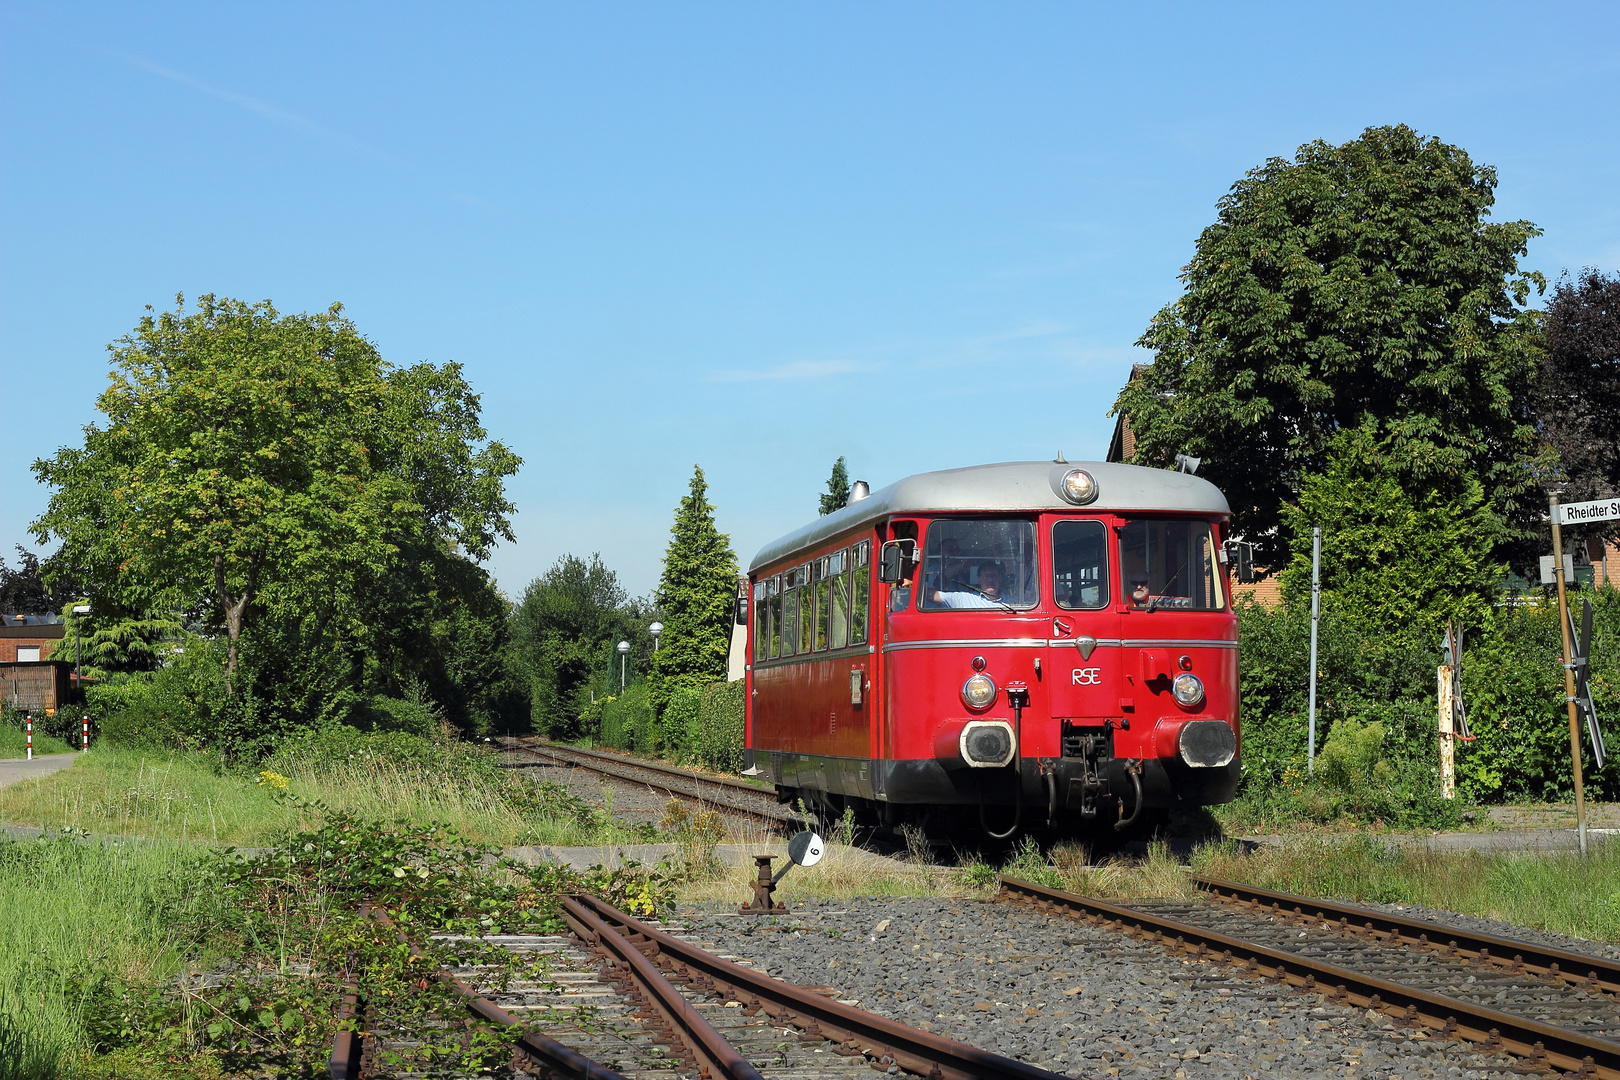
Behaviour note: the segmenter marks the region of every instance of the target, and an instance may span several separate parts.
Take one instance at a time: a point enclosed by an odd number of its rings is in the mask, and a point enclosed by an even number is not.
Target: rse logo
[[[1073,670],[1072,685],[1100,685],[1100,668],[1082,668]]]

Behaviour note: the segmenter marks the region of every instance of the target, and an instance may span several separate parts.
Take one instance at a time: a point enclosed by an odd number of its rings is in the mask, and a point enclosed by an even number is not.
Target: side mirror
[[[1229,541],[1228,545],[1230,549],[1233,575],[1240,584],[1253,584],[1258,580],[1253,565],[1254,544],[1242,541]]]
[[[896,584],[903,580],[904,562],[914,561],[915,541],[906,539],[885,542],[882,546],[878,570],[878,581],[889,584]]]
[[[736,598],[734,620],[736,625],[747,626],[749,622],[749,599],[748,584],[746,580],[739,586]]]

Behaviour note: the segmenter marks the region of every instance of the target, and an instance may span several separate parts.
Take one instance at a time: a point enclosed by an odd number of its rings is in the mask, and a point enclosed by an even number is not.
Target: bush
[[[600,741],[603,746],[652,754],[660,749],[657,719],[653,711],[646,684],[640,683],[630,687],[624,694],[606,699],[602,706]]]
[[[701,692],[686,686],[677,685],[671,688],[662,720],[661,731],[662,750],[666,756],[676,760],[688,761],[695,760],[694,748],[701,733]]]
[[[712,683],[703,690],[700,701],[697,730],[689,737],[688,750],[692,760],[719,771],[740,772],[743,767],[745,743],[745,680]]]

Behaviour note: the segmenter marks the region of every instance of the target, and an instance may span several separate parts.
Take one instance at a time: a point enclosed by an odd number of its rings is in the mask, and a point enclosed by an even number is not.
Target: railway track
[[[522,744],[512,741],[504,745],[508,753],[534,760],[565,764],[630,783],[647,786],[673,795],[696,800],[708,806],[778,827],[791,826],[796,829],[804,827],[802,817],[776,801],[775,792],[729,778],[712,776],[694,771],[614,754],[546,743]]]
[[[689,941],[690,929],[642,922],[589,895],[565,900],[563,914],[573,934],[519,934],[484,937],[526,958],[528,974],[498,987],[483,986],[479,968],[455,968],[437,974],[466,998],[470,1013],[497,1026],[520,1028],[513,1070],[591,1080],[848,1080],[878,1071],[911,1073],[934,1080],[1060,1080],[1059,1075],[840,1003],[831,987],[803,987],[784,982]],[[409,1032],[377,1031],[362,1039],[340,1031],[329,1071],[334,1079],[432,1075],[417,1064],[391,1075],[385,1063],[391,1054],[408,1060],[419,1040]]]
[[[1580,1077],[1620,1080],[1620,966],[1605,960],[1316,899],[1271,892],[1211,879],[1195,879],[1206,898],[1194,901],[1138,901],[1124,906],[1003,876],[1004,894],[1048,913],[1079,918],[1164,947],[1193,960],[1236,965],[1245,972],[1344,1004],[1384,1013],[1398,1024],[1426,1028],[1436,1036],[1469,1041],[1484,1053],[1506,1052],[1524,1059],[1524,1066],[1571,1072]]]

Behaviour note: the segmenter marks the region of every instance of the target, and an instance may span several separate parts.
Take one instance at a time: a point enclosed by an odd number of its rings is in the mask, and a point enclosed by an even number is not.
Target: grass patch
[[[6,725],[0,725],[0,759],[25,758],[27,750],[26,731]],[[36,728],[33,737],[34,751],[35,755],[66,753],[74,750],[64,740],[44,734]]]
[[[183,934],[175,928],[218,902],[213,893],[196,885],[197,855],[182,845],[163,843],[101,844],[67,837],[41,841],[0,841],[0,952],[0,1079],[19,1080],[53,1079],[84,1046],[85,1004],[125,985],[156,985],[173,979],[186,962],[179,950]]]
[[[265,762],[262,773],[244,774],[225,769],[213,755],[100,746],[69,770],[0,787],[0,820],[111,835],[263,846],[301,822],[300,812],[276,794],[283,791],[331,810],[375,819],[444,824],[472,841],[502,845],[543,844],[569,845],[645,841],[647,833],[611,824],[606,817],[554,784],[536,783],[499,766],[493,752],[459,744],[440,745],[412,736],[340,732],[293,742]]]

